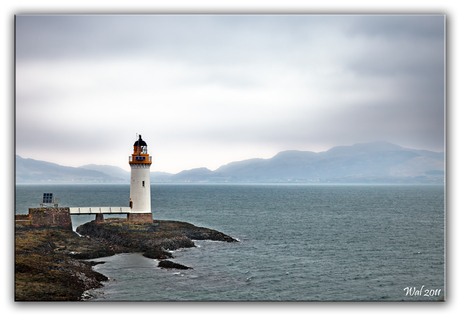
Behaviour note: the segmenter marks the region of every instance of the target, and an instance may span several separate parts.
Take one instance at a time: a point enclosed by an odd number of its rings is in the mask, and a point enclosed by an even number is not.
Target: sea
[[[294,184],[151,184],[152,211],[154,219],[184,221],[199,226],[214,229],[236,238],[239,242],[195,241],[196,247],[173,251],[173,261],[191,267],[191,270],[169,270],[158,268],[158,260],[145,258],[139,253],[121,254],[92,260],[105,263],[96,265],[94,269],[110,278],[103,287],[85,292],[85,299],[91,301],[437,301],[445,298],[445,185],[372,185]],[[129,184],[16,184],[16,214],[26,214],[29,207],[37,207],[44,193],[52,193],[60,199],[59,206],[129,206]],[[94,219],[94,215],[72,215],[73,228]]]

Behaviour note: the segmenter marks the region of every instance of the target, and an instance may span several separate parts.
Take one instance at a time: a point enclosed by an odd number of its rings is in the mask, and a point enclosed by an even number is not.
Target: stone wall
[[[72,225],[71,220],[70,211],[68,207],[59,207],[55,208],[29,208],[29,218],[31,222],[30,225],[32,227],[58,227],[72,230]]]
[[[152,213],[131,213],[127,214],[127,221],[130,222],[144,222],[153,223],[153,218]]]
[[[97,223],[103,223],[104,221],[104,217],[102,213],[98,213],[98,215],[97,213],[95,219]]]
[[[27,220],[28,222],[29,218],[29,215],[27,214],[16,214],[15,216],[15,220],[20,221],[25,221]]]
[[[28,226],[30,226],[31,222],[28,214],[16,214],[15,217],[15,224],[23,225]]]

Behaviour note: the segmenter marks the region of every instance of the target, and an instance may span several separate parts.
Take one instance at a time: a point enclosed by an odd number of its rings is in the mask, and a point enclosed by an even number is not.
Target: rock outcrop
[[[110,256],[118,253],[135,252],[142,252],[145,257],[160,260],[159,267],[170,269],[186,269],[190,268],[165,259],[174,258],[168,250],[175,250],[181,248],[195,247],[193,240],[210,240],[230,242],[238,241],[231,237],[214,230],[195,226],[189,223],[173,221],[160,221],[156,220],[151,223],[135,223],[129,222],[124,219],[107,219],[101,223],[94,221],[82,225],[77,228],[79,235],[70,230],[58,227],[46,228],[36,228],[26,225],[16,224],[15,237],[15,299],[19,301],[44,301],[81,300],[84,292],[89,289],[103,286],[101,281],[106,281],[107,277],[92,270],[92,266],[98,263],[78,259],[90,259]]]
[[[44,229],[40,228],[26,228],[16,227],[15,238],[15,300],[20,301],[71,301],[80,300],[83,293],[88,289],[102,287],[101,281],[107,281],[107,277],[91,269],[95,263],[78,260],[72,254],[77,253],[92,252],[92,256],[99,255],[109,255],[115,253],[103,245],[94,245],[86,238],[81,238],[70,230],[59,228]]]
[[[180,264],[167,260],[161,260],[158,265],[160,268],[169,269],[182,269],[180,270],[193,269],[184,265]]]
[[[195,226],[186,222],[153,220],[153,223],[130,223],[122,219],[108,219],[103,223],[99,223],[92,221],[78,227],[77,232],[81,235],[91,238],[102,244],[110,245],[113,250],[117,253],[128,252],[142,252],[147,257],[155,259],[161,259],[170,258],[170,253],[166,250],[175,250],[181,248],[185,248],[196,247],[192,240],[209,240],[231,242],[237,241],[229,236],[217,231],[211,229]]]

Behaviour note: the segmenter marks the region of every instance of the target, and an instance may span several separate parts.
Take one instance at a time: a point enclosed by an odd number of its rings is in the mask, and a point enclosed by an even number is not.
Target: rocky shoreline
[[[160,260],[159,267],[170,269],[186,269],[191,268],[166,260],[174,257],[168,250],[195,247],[192,239],[199,240],[210,240],[230,242],[238,241],[220,232],[211,229],[195,226],[186,222],[153,220],[153,223],[128,223],[125,219],[107,219],[104,223],[90,222],[78,227],[76,232],[60,228],[33,228],[17,225],[15,231],[15,301],[74,301],[82,299],[82,294],[89,289],[102,287],[102,281],[108,281],[107,277],[93,270],[92,266],[100,263],[89,261],[91,259],[109,256],[120,253],[127,253],[138,252],[149,258]]]

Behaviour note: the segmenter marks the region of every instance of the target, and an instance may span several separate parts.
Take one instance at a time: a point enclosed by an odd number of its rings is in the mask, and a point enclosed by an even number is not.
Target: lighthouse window
[[[145,187],[145,181],[142,181],[142,186]]]
[[[141,146],[141,153],[143,154],[147,154],[147,146]]]

